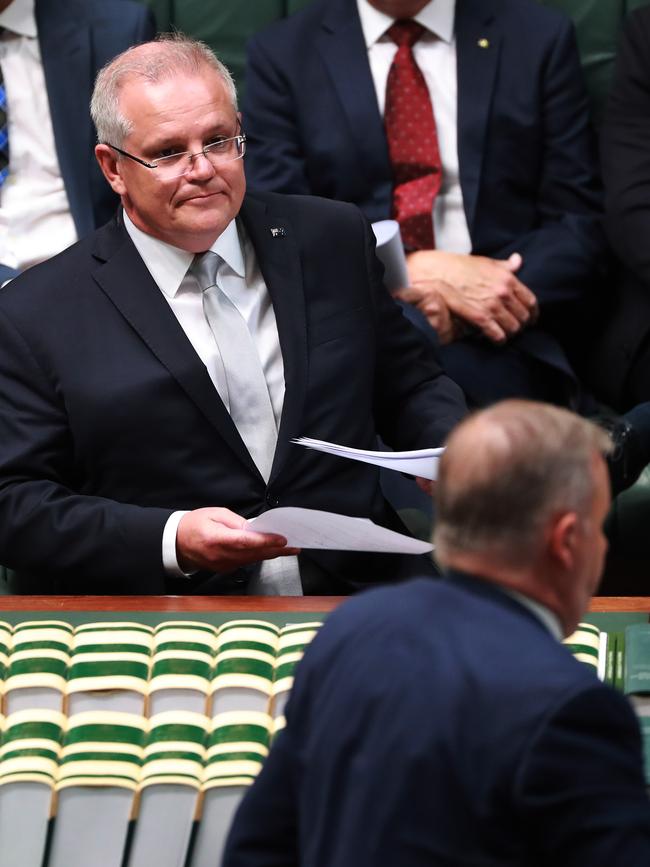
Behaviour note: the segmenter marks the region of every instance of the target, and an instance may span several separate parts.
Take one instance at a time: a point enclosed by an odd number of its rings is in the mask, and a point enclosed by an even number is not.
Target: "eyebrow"
[[[156,151],[171,146],[180,146],[186,150],[188,147],[187,142],[178,137],[170,135],[155,141],[146,146],[146,150]],[[237,123],[233,131],[231,125],[218,124],[209,131],[203,138],[204,141],[208,141],[220,136],[231,137],[237,135]]]

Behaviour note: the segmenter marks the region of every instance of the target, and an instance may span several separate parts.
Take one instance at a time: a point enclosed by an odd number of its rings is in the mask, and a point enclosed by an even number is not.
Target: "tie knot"
[[[404,45],[411,47],[419,40],[425,31],[424,26],[411,19],[396,20],[393,25],[386,31],[388,36],[400,47]]]
[[[204,253],[196,255],[190,269],[191,273],[193,273],[202,292],[216,284],[216,278],[221,259],[219,255],[211,250]]]

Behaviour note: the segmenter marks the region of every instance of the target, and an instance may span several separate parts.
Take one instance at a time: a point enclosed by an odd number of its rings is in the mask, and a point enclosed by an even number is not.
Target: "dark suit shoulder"
[[[277,42],[293,38],[305,33],[310,32],[321,25],[325,16],[335,14],[348,15],[357,14],[355,0],[317,0],[287,17],[275,21],[254,34],[249,41],[249,45],[260,43],[271,46]]]
[[[294,14],[274,22],[257,33],[249,40],[249,48],[260,46],[271,52],[290,43],[299,49],[304,46],[305,51],[313,52],[313,44],[304,41],[307,36],[312,36],[317,29],[329,30],[348,26],[351,15],[358,19],[356,0],[316,0]],[[523,33],[548,32],[573,26],[570,16],[560,10],[542,5],[536,0],[462,0],[464,16],[484,21],[494,16],[505,25],[521,27]]]
[[[571,655],[547,630],[532,613],[490,583],[478,580],[475,587],[450,580],[434,581],[425,577],[399,585],[370,591],[348,601],[328,618],[327,629],[323,636],[323,650],[330,652],[348,643],[353,653],[364,655],[364,639],[372,645],[372,636],[381,635],[386,647],[400,648],[414,665],[426,667],[442,653],[454,653],[453,665],[468,672],[485,672],[493,690],[507,694],[515,682],[535,692],[541,683],[549,687],[548,700],[567,700],[573,694],[598,684],[590,668],[576,661]],[[386,653],[379,661],[380,666],[391,664]]]
[[[135,0],[66,0],[65,4],[57,0],[36,0],[36,11],[38,16],[56,16],[57,20],[68,19],[89,23],[97,21],[105,22],[107,20],[120,23],[126,28],[134,22],[153,22],[153,17],[150,9],[142,3]]]
[[[111,240],[116,244],[129,242],[126,236],[121,236],[115,224],[111,222],[51,258],[24,271],[0,291],[0,310],[4,310],[8,315],[35,319],[34,310],[58,309],[68,301],[77,297],[79,292],[87,290],[91,273],[100,263],[94,253],[98,246],[104,246]]]
[[[335,218],[353,218],[359,221],[360,210],[356,205],[346,202],[313,195],[291,194],[261,191],[247,192],[246,201],[256,202],[265,206],[272,212],[278,214],[282,212],[321,216]]]

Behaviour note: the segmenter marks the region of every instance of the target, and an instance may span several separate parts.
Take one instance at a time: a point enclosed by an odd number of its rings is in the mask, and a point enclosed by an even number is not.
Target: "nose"
[[[212,177],[215,173],[215,169],[210,159],[201,151],[193,155],[188,172],[186,174],[199,179],[208,178]]]

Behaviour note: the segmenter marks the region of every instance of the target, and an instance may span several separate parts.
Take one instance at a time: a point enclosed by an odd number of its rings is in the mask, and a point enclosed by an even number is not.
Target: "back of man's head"
[[[533,561],[544,542],[544,530],[555,515],[569,511],[584,513],[595,494],[593,465],[596,454],[605,454],[612,448],[608,435],[595,425],[568,411],[539,403],[511,399],[472,415],[453,431],[441,461],[436,493],[436,527],[434,537],[437,558],[444,564],[454,560],[459,555],[479,555],[498,563],[519,566]]]

